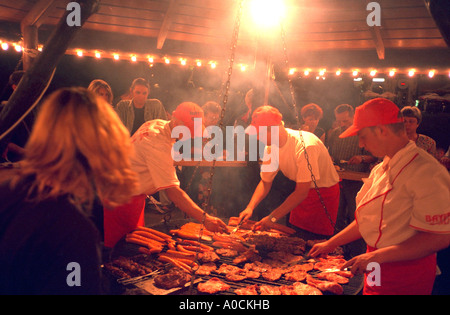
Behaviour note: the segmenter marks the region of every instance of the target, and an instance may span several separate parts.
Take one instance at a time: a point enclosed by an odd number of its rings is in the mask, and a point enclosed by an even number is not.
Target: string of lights
[[[314,77],[318,80],[324,80],[328,77],[332,76],[339,77],[344,74],[348,74],[356,78],[366,75],[372,77],[383,75],[391,77],[398,75],[405,75],[412,78],[418,75],[428,76],[430,78],[434,78],[438,76],[446,76],[450,79],[450,69],[396,68],[386,68],[382,69],[368,68],[363,69],[355,68],[335,68],[331,69],[321,68],[293,67],[288,70],[288,75],[293,76]],[[214,70],[220,65],[219,61],[172,56],[163,56],[148,54],[120,53],[116,51],[110,52],[98,50],[74,49],[67,49],[66,55],[74,55],[80,57],[89,57],[98,59],[107,58],[117,61],[122,60],[128,60],[131,62],[147,62],[151,68],[155,63],[173,64],[177,64],[181,66],[191,66],[200,67],[207,66]],[[19,53],[24,53],[24,49],[20,42],[13,42],[0,39],[0,45],[1,51],[7,51],[12,49]],[[240,63],[236,65],[240,71],[245,72],[251,68],[248,64]],[[43,45],[38,45],[38,50],[43,51]]]

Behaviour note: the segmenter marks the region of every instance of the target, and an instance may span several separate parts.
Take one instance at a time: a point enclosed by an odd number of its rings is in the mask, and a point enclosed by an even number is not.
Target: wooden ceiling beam
[[[23,53],[23,69],[28,70],[35,59],[35,55],[28,53],[29,50],[38,50],[38,29],[42,22],[42,18],[48,10],[51,5],[53,4],[54,0],[39,0],[28,13],[21,21],[21,30],[23,38],[23,44],[24,48]]]
[[[174,15],[176,6],[177,5],[176,0],[170,0],[170,2],[167,10],[163,20],[162,24],[157,40],[157,49],[161,50],[163,47],[169,31],[170,26],[172,23],[174,19]]]
[[[22,29],[27,26],[34,26],[39,27],[42,22],[42,18],[50,7],[55,1],[56,0],[39,0],[33,7],[23,19],[21,22],[21,27]]]
[[[373,26],[372,28],[371,26],[371,31],[374,41],[378,57],[380,60],[384,60],[385,58],[385,47],[384,43],[379,26]]]

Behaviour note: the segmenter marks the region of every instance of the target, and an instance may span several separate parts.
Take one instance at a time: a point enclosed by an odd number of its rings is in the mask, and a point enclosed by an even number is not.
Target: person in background
[[[144,213],[146,195],[152,195],[163,190],[169,199],[177,207],[198,222],[203,222],[207,229],[214,232],[222,232],[226,230],[226,225],[219,219],[204,212],[181,188],[174,165],[174,147],[175,139],[171,137],[175,127],[186,126],[190,132],[190,137],[197,134],[203,134],[204,127],[201,122],[197,127],[203,127],[196,130],[194,123],[195,118],[203,119],[203,110],[196,103],[186,102],[180,104],[172,114],[172,119],[168,121],[159,119],[148,121],[141,126],[131,139],[133,151],[130,157],[133,171],[139,175],[139,189],[135,190],[133,198],[130,203],[114,208],[104,207],[104,230],[105,246],[111,248],[124,236],[139,226],[145,226]]]
[[[317,104],[311,103],[302,107],[301,112],[300,110],[300,115],[303,121],[301,128],[301,130],[306,131],[313,133],[325,144],[325,138],[326,134],[324,129],[318,126],[319,122],[323,116],[323,110]]]
[[[333,161],[340,169],[350,171],[370,173],[370,164],[378,160],[367,151],[359,146],[359,140],[357,136],[342,138],[339,136],[353,124],[354,116],[354,108],[348,104],[341,104],[335,108],[334,112],[336,121],[340,125],[331,132],[327,142],[328,150]],[[347,226],[354,221],[354,213],[356,209],[356,203],[355,199],[364,182],[360,181],[342,179],[340,182],[340,198],[338,216],[336,224],[336,232],[343,230]],[[349,256],[354,256],[364,252],[366,246],[363,241],[358,241],[344,248]]]
[[[309,254],[312,258],[328,254],[338,247],[361,238],[367,243],[367,252],[350,259],[342,268],[350,268],[352,274],[366,274],[363,293],[367,295],[429,295],[432,291],[436,275],[436,253],[450,246],[450,222],[448,218],[450,211],[450,175],[436,159],[418,147],[407,137],[399,108],[392,102],[386,99],[377,98],[368,101],[356,109],[354,124],[339,136],[343,138],[358,135],[360,145],[377,157],[383,158],[383,162],[375,166],[357,196],[357,208],[354,221],[345,229],[327,241],[314,245]]]
[[[262,106],[253,111],[251,126],[247,129],[250,133],[252,128],[256,128],[258,140],[265,141],[267,146],[264,154],[271,157],[270,163],[276,162],[276,165],[263,169],[265,162],[261,168],[260,181],[248,205],[240,214],[240,220],[247,220],[251,218],[255,209],[267,196],[272,188],[272,184],[279,170],[292,182],[289,189],[284,185],[283,189],[288,195],[278,207],[256,224],[256,228],[270,229],[271,224],[277,222],[286,215],[290,214],[289,222],[296,230],[299,236],[306,239],[325,239],[334,234],[334,228],[339,202],[339,178],[326,148],[322,142],[312,133],[285,128],[281,113],[275,108],[271,106]],[[320,200],[319,195],[315,188],[311,172],[313,172],[318,189],[326,207],[326,212]],[[272,132],[277,133],[276,128],[278,128],[278,138],[272,139]],[[267,127],[266,139],[264,139],[264,128],[259,127]]]
[[[218,125],[220,118],[222,108],[217,102],[211,101],[207,101],[202,107],[202,108],[204,112],[204,123],[205,127]]]
[[[34,112],[31,112],[28,116],[24,118],[20,124],[11,132],[11,137],[9,142],[5,150],[0,158],[1,162],[19,162],[23,157],[25,153],[24,148],[28,139],[30,135],[31,131],[35,118]],[[12,73],[9,78],[9,85],[14,92],[22,78],[25,73],[23,70],[19,70]],[[8,105],[8,101],[3,101],[0,108],[0,112]]]
[[[418,147],[423,149],[429,153],[433,156],[436,156],[436,143],[434,139],[425,135],[417,133],[417,129],[422,121],[422,114],[419,108],[410,106],[406,106],[402,108],[401,112],[404,118],[405,129],[409,139],[415,142]]]
[[[129,201],[138,184],[136,175],[132,170],[128,156],[131,146],[129,134],[110,105],[84,88],[65,88],[53,92],[43,103],[30,138],[25,148],[26,154],[16,175],[8,180],[2,181],[0,191],[0,294],[54,295],[101,294],[101,266],[99,232],[88,217],[95,194],[107,205],[116,206]]]
[[[148,121],[156,119],[167,119],[166,113],[163,104],[157,99],[148,99],[150,91],[150,87],[146,79],[140,78],[136,78],[133,82],[130,88],[130,92],[132,96],[132,100],[126,100],[120,101],[117,105],[116,110],[123,123],[132,136],[139,129],[142,124]]]
[[[88,87],[88,90],[93,92],[97,95],[105,99],[105,101],[111,105],[112,107],[114,98],[112,90],[109,84],[103,80],[99,79],[92,80]]]

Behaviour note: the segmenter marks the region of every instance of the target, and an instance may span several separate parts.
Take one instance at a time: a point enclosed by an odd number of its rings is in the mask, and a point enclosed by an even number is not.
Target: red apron
[[[308,195],[303,202],[302,202],[291,211],[289,222],[293,225],[310,232],[323,235],[333,235],[335,231],[334,229],[334,225],[336,221],[339,203],[339,197],[340,193],[339,184],[335,184],[334,186],[319,188],[320,193],[333,223],[331,223],[320,201],[318,194],[314,188],[310,189]]]
[[[127,234],[135,229],[139,226],[145,226],[144,216],[144,212],[146,195],[133,196],[132,200],[128,204],[122,205],[113,209],[104,208],[104,243],[105,247],[113,248],[119,240]]]
[[[436,254],[432,254],[428,256],[417,260],[389,263],[380,264],[380,286],[369,286],[367,280],[367,275],[365,275],[365,279],[363,293],[365,295],[431,295],[436,274]],[[371,252],[377,249],[368,246],[367,252]]]

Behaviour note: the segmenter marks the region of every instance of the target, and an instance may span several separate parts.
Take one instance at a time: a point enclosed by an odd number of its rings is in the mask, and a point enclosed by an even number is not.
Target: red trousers
[[[113,209],[104,208],[104,243],[105,247],[113,248],[119,240],[139,226],[145,226],[144,216],[144,212],[146,195],[139,195],[133,197],[131,201],[127,204],[122,205]]]
[[[436,275],[436,253],[423,258],[415,260],[381,264],[379,273],[380,277],[379,286],[375,285],[369,285],[367,281],[368,276],[366,273],[363,294],[366,295],[431,295]],[[376,248],[368,247],[367,251],[370,252],[376,250]]]
[[[323,235],[334,235],[334,227],[330,221],[320,201],[317,191],[313,188],[311,188],[306,199],[293,209],[290,214],[290,218],[289,222],[293,225],[310,232]],[[335,225],[339,204],[339,199],[340,193],[339,184],[326,188],[319,188],[320,193],[333,223]]]

